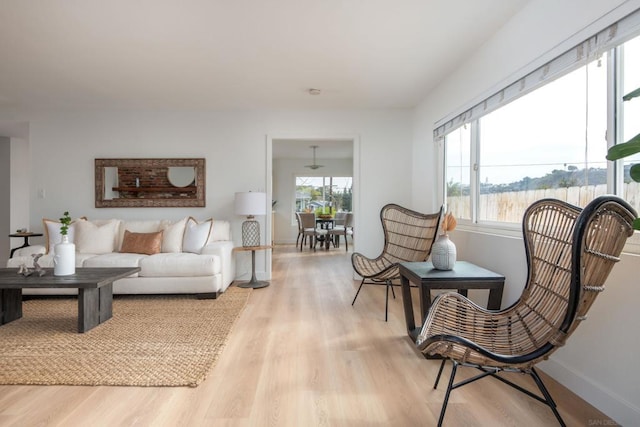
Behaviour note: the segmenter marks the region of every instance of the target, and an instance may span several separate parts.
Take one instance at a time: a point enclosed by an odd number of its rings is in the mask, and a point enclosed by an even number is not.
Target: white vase
[[[457,253],[455,244],[449,239],[448,235],[443,234],[439,236],[433,244],[431,254],[431,260],[435,269],[444,270],[453,270],[456,260]]]
[[[62,276],[75,274],[75,244],[69,242],[67,235],[63,235],[60,243],[56,244],[54,249],[55,253],[53,260],[54,264],[54,276]]]

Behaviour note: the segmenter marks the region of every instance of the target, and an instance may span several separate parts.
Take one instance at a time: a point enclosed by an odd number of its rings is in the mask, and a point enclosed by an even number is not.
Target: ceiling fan
[[[313,149],[313,164],[309,165],[305,165],[305,167],[315,170],[321,167],[324,167],[324,165],[318,165],[316,162],[316,150],[318,147],[317,145],[313,145],[309,147]]]

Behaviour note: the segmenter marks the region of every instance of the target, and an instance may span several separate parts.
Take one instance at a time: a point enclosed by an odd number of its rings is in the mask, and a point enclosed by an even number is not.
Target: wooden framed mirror
[[[116,207],[205,207],[205,158],[187,159],[150,159],[132,158],[130,159],[95,159],[95,208]]]

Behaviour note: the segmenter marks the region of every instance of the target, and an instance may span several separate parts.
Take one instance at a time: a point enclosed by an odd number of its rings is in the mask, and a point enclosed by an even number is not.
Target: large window
[[[618,98],[640,87],[640,36],[626,43],[619,49],[620,57],[619,65],[621,69],[622,80],[619,91]],[[628,140],[640,133],[640,99],[636,98],[626,102],[620,102],[620,107],[622,110],[622,115],[621,132],[618,133],[620,143]],[[618,193],[626,199],[636,210],[640,212],[640,183],[632,181],[629,175],[629,169],[632,165],[640,162],[640,153],[624,159],[623,166],[623,188]]]
[[[640,98],[622,103],[621,96],[640,87],[640,36],[585,63],[539,87],[535,88],[486,114],[477,114],[465,124],[446,133],[444,191],[448,208],[459,218],[485,223],[520,223],[525,209],[534,201],[547,197],[557,198],[582,207],[599,195],[615,191],[631,203],[636,209],[640,208],[640,192],[638,184],[630,180],[628,170],[631,165],[640,162],[640,154],[626,159],[615,170],[613,163],[606,161],[607,135],[617,135],[609,143],[622,142],[640,133]],[[613,182],[622,183],[617,189]]]

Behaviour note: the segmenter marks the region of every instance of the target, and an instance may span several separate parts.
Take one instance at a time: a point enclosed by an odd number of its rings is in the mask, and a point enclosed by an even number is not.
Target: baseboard
[[[575,371],[563,363],[552,358],[540,364],[540,369],[573,392],[621,425],[636,425],[640,417],[640,409],[619,395],[580,373]],[[594,425],[604,425],[599,423],[605,420],[593,420]]]

